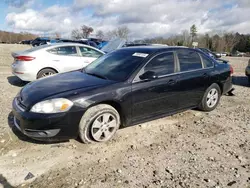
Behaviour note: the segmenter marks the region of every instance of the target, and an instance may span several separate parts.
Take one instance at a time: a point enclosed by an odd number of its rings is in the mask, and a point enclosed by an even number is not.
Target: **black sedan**
[[[205,111],[212,111],[218,104],[221,96],[229,91],[232,87],[232,69],[230,65],[226,63],[220,63],[199,50],[180,47],[156,47],[149,46],[145,47],[138,47],[124,48],[105,55],[98,59],[82,70],[75,71],[56,75],[33,82],[26,85],[13,100],[13,110],[15,126],[24,134],[35,139],[44,140],[64,140],[79,137],[84,143],[103,142],[112,138],[118,129],[176,113],[185,110],[195,108]]]

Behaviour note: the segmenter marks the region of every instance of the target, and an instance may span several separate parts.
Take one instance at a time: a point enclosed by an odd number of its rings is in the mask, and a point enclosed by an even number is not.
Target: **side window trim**
[[[178,52],[176,52],[176,60],[178,64],[178,68],[179,70],[178,71],[180,72],[175,72],[179,74],[192,72],[199,71],[203,70],[210,69],[214,68],[215,64],[213,60],[212,63],[213,61],[213,67],[204,67],[204,64],[203,59],[199,52],[194,51],[199,55],[202,65],[202,68],[193,70],[185,71],[181,71],[180,68],[180,64],[178,56]]]
[[[79,52],[81,57],[85,57],[87,56],[83,56],[80,48],[86,48],[90,50],[94,51],[99,54],[101,55],[99,57],[103,55],[102,53],[90,47],[82,46],[78,46],[79,48]],[[91,58],[91,57],[90,56],[90,58]],[[94,57],[93,56],[93,58],[94,58]]]
[[[47,50],[47,51],[52,49],[56,49],[57,51],[57,53],[55,54],[52,55],[65,56],[69,56],[71,55],[59,54],[58,53],[58,48],[60,48],[60,46],[59,47],[52,48]],[[69,46],[61,46],[62,47],[75,47],[77,54],[77,56],[71,56],[74,57],[79,57],[79,52],[78,54],[77,46],[71,45]],[[50,52],[49,51],[49,53],[50,53]]]
[[[177,64],[175,51],[164,51],[166,52],[162,52],[155,55],[150,58],[143,66],[138,72],[134,78],[132,82],[132,83],[136,83],[143,82],[143,80],[141,80],[140,81],[139,76],[145,72],[144,69],[148,64],[149,62],[150,64],[151,60],[160,55],[167,53],[173,53],[174,59],[175,72],[173,73],[168,74],[160,76],[157,78],[162,78],[177,74],[179,73],[175,71],[177,70]]]
[[[202,69],[206,68],[205,65],[205,64],[202,57],[200,53],[198,53],[198,54],[200,58],[200,60],[202,64]],[[196,53],[197,53],[197,52],[196,51]]]

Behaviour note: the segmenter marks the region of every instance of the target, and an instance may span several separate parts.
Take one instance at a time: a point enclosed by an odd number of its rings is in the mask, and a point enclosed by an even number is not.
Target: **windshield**
[[[119,81],[125,81],[138,67],[146,56],[142,57],[141,56],[137,56],[135,52],[130,50],[126,51],[127,50],[120,50],[105,55],[96,60],[85,68],[85,73],[90,74],[105,78],[110,80]]]

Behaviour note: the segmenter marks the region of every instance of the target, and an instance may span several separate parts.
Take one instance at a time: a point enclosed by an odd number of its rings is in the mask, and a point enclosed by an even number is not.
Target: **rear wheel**
[[[39,79],[45,77],[51,76],[57,73],[55,70],[48,68],[44,69],[43,69],[40,71],[39,72],[37,75],[37,79]]]
[[[112,106],[104,104],[99,104],[88,109],[84,114],[80,122],[79,129],[79,136],[81,140],[85,143],[104,142],[105,142],[111,139],[119,128],[120,124],[120,116],[118,112]]]
[[[199,109],[203,111],[207,111],[208,112],[214,110],[217,106],[220,100],[221,95],[221,91],[219,86],[217,85],[219,84],[212,84],[206,91],[199,106]]]
[[[250,85],[250,76],[248,76],[248,82]]]

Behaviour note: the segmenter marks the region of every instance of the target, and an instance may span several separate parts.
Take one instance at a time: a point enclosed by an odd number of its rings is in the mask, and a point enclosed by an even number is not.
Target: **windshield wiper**
[[[104,79],[108,80],[108,78],[104,76],[96,74],[97,73],[89,73],[85,71],[86,74],[90,75]]]

